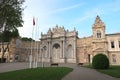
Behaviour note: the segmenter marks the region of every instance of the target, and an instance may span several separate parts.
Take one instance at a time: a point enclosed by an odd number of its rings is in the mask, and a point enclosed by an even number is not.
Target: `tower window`
[[[119,49],[120,47],[120,41],[118,41]]]
[[[115,63],[116,63],[116,55],[114,54],[112,54],[112,62]]]
[[[115,48],[114,41],[111,41],[111,48]]]
[[[101,38],[101,33],[98,29],[97,34],[97,38]]]

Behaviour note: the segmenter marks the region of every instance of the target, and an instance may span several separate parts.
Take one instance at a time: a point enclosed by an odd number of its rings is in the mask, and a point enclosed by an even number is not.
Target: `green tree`
[[[9,40],[10,42],[12,38],[16,38],[19,37],[19,33],[17,29],[13,31],[8,31],[8,30],[3,32],[3,33],[0,34],[1,37],[4,42],[1,43],[3,52],[2,51],[3,54],[2,55],[1,62],[4,62],[5,61],[4,56],[4,55],[7,49],[9,52],[9,46],[8,48],[9,44]],[[4,45],[6,44],[8,45],[5,47],[4,46]],[[1,40],[0,39],[0,41],[1,41]],[[4,44],[4,43],[5,43],[5,44]]]
[[[0,0],[0,30],[2,30],[0,34],[0,40],[2,44],[2,52],[3,50],[2,55],[1,62],[3,62],[4,55],[6,51],[8,48],[9,42],[12,37],[17,37],[19,34],[17,29],[18,27],[22,27],[23,25],[22,15],[22,11],[24,10],[22,6],[22,5],[24,2],[24,0]],[[4,42],[8,41],[6,42],[8,42],[7,45],[7,46],[8,47],[4,48]]]
[[[19,37],[19,33],[17,29],[12,31],[6,30],[0,34],[1,40],[0,41],[8,42],[11,41],[12,38],[16,38]]]
[[[98,69],[108,69],[109,67],[109,60],[106,55],[102,54],[98,54],[94,56],[93,59],[92,64],[93,68]]]
[[[11,31],[4,31],[2,34],[2,40],[5,42],[9,42],[10,41]]]
[[[24,41],[36,41],[32,39],[33,38],[22,37],[21,40]]]
[[[24,1],[25,0],[1,0],[0,3],[0,28],[4,28],[4,30],[13,30],[17,28],[18,27],[22,27],[23,26],[22,13],[23,10],[22,5]]]
[[[11,32],[11,37],[14,38],[15,38],[19,37],[19,33],[18,29],[16,29]]]

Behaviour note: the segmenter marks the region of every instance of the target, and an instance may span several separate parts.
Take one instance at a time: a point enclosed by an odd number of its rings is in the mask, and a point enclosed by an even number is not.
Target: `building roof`
[[[116,35],[120,35],[120,33],[114,33],[110,34],[106,34],[106,36]]]

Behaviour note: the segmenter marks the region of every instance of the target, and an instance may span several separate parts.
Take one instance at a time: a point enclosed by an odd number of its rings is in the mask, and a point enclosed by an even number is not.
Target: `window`
[[[114,54],[112,54],[112,62],[115,63],[116,63],[116,55]]]
[[[0,52],[2,52],[2,48],[0,48]]]
[[[120,47],[120,41],[118,41],[119,49]]]
[[[98,29],[97,34],[97,38],[101,38],[101,33]]]
[[[73,56],[73,51],[71,43],[70,45],[69,43],[68,48],[67,50],[68,54],[66,54],[66,58],[72,58]]]
[[[48,57],[47,51],[47,47],[45,45],[43,48],[43,57],[46,58]]]
[[[111,41],[111,48],[115,48],[114,41]]]

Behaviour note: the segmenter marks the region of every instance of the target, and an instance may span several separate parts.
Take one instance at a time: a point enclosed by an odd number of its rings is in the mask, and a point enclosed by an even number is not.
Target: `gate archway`
[[[54,63],[58,63],[60,58],[60,45],[57,43],[56,42],[53,46],[53,50],[52,61]]]

